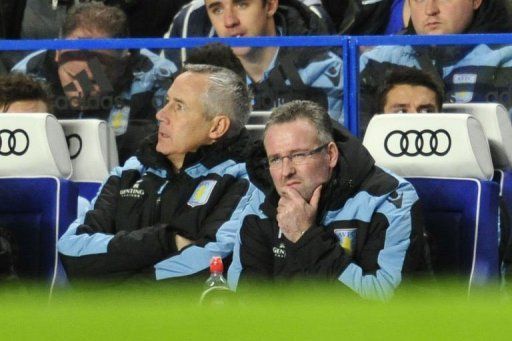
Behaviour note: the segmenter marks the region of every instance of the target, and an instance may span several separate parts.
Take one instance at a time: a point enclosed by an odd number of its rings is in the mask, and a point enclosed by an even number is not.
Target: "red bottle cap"
[[[223,271],[223,267],[222,258],[218,256],[213,256],[210,263],[210,271],[211,273],[215,272],[219,272],[222,273]]]

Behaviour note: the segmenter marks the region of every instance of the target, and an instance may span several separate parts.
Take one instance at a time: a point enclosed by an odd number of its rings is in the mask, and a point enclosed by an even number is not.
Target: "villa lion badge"
[[[203,180],[198,186],[190,198],[187,204],[192,207],[203,205],[208,201],[211,194],[217,182],[216,180]]]

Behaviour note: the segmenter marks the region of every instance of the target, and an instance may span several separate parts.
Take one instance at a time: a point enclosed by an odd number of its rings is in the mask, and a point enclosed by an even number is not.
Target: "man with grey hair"
[[[389,299],[406,274],[426,267],[422,222],[418,208],[418,198],[413,186],[403,179],[379,168],[363,145],[344,128],[334,129],[325,109],[310,101],[293,101],[275,109],[266,125],[263,142],[251,152],[247,166],[251,182],[259,189],[251,198],[248,211],[244,215],[232,263],[228,273],[228,282],[233,289],[248,279],[286,279],[306,277],[323,280],[337,280],[364,298]]]
[[[226,257],[231,254],[239,218],[251,189],[244,164],[248,135],[244,126],[251,109],[249,91],[243,80],[229,69],[208,65],[188,65],[174,81],[167,93],[167,103],[156,115],[159,125],[157,134],[149,137],[142,145],[135,157],[130,158],[123,166],[115,169],[102,187],[87,213],[77,219],[59,240],[58,248],[69,279],[84,278],[122,279],[150,271],[156,279],[190,276],[207,269],[212,256]]]
[[[241,82],[240,76],[224,68],[211,65],[201,64],[186,64],[182,70],[189,71],[193,73],[207,75],[210,83],[208,91],[203,94],[203,103],[205,107],[206,115],[212,117],[221,112],[226,114],[230,120],[232,130],[228,130],[228,134],[233,133],[238,134],[248,121],[251,108],[250,103],[246,101],[248,96],[248,89],[246,85]]]

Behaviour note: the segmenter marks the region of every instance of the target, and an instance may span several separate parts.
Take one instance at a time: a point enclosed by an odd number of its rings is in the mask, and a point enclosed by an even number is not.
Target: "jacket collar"
[[[217,165],[230,159],[240,163],[245,161],[248,153],[248,144],[250,139],[249,134],[244,127],[239,134],[235,136],[222,139],[215,143],[201,147],[197,151],[187,153],[184,160],[182,171],[199,163],[208,168],[212,168]],[[173,169],[169,160],[162,154],[156,151],[157,137],[157,132],[149,136],[143,141],[136,154],[137,158],[145,167],[158,168],[167,170],[169,174],[173,174]]]

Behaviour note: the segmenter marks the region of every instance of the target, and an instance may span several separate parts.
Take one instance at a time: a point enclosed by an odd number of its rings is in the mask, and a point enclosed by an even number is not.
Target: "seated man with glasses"
[[[388,299],[403,280],[411,273],[426,270],[428,262],[425,256],[424,228],[419,208],[418,197],[412,185],[403,179],[376,166],[374,160],[360,142],[343,128],[334,129],[325,109],[310,101],[292,101],[273,110],[265,129],[263,142],[255,146],[247,164],[250,180],[261,190],[251,197],[250,212],[246,212],[235,247],[233,262],[228,271],[228,282],[233,289],[251,279],[276,280],[308,277],[323,280],[337,280],[364,298]]]

